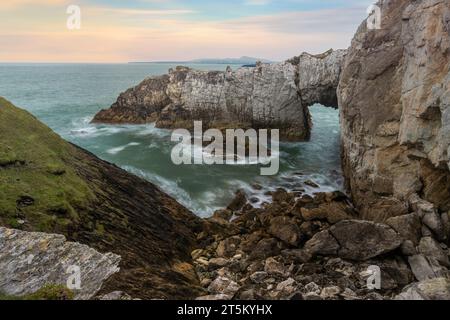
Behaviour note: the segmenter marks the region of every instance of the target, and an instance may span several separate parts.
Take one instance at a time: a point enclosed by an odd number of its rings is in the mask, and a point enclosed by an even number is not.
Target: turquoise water
[[[267,199],[265,193],[278,187],[283,187],[292,190],[305,187],[301,182],[311,179],[321,185],[320,189],[306,188],[309,193],[319,191],[329,191],[341,188],[342,182],[340,167],[339,122],[337,110],[316,106],[311,107],[314,125],[311,142],[299,143],[282,143],[280,150],[280,173],[273,177],[260,177],[259,166],[193,165],[174,166],[169,156],[174,143],[170,142],[170,131],[157,129],[152,125],[123,126],[90,125],[90,121],[97,111],[110,106],[121,92],[137,84],[148,76],[163,74],[175,64],[143,64],[0,64],[0,94],[18,106],[31,112],[64,138],[129,171],[153,182],[200,216],[208,216],[215,210],[228,204],[237,189],[245,189],[250,196],[257,198],[262,202]],[[199,64],[188,67],[205,70],[225,70],[226,65],[211,65]],[[263,190],[254,190],[251,186],[256,183],[263,185]]]

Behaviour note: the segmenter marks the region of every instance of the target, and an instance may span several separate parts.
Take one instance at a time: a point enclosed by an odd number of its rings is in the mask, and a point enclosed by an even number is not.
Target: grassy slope
[[[78,220],[77,208],[84,207],[96,197],[85,181],[76,174],[70,163],[72,159],[70,153],[72,146],[67,143],[27,112],[17,108],[4,99],[0,98],[0,221],[2,225],[13,227],[19,227],[18,221],[24,220],[40,231],[63,231],[73,222]]]
[[[27,112],[16,107],[0,97],[0,225],[31,231],[40,231],[64,234],[69,240],[86,244],[102,252],[114,252],[122,257],[121,270],[104,285],[104,294],[119,289],[137,298],[191,298],[199,293],[198,281],[191,265],[190,253],[195,244],[194,230],[201,230],[203,222],[152,184],[94,156],[90,153],[65,141]]]

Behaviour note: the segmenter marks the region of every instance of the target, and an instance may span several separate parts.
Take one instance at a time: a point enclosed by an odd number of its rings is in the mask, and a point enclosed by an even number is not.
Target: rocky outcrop
[[[385,0],[378,3],[381,10],[381,30],[369,30],[365,22],[361,25],[349,49],[338,90],[339,106],[341,114],[344,172],[355,203],[365,218],[380,221],[417,210],[416,195],[427,201],[429,214],[435,226],[445,224],[450,208],[450,64],[450,6],[447,0]],[[437,215],[443,220],[438,222]]]
[[[142,83],[120,95],[117,101],[110,109],[100,111],[92,121],[99,123],[139,123],[156,122],[158,127],[169,128],[192,128],[194,120],[202,120],[207,128],[275,128],[280,129],[281,136],[286,139],[302,140],[308,138],[310,132],[309,113],[307,107],[315,103],[320,103],[333,107],[337,106],[336,90],[343,61],[346,51],[342,50],[335,51],[331,50],[321,55],[303,54],[286,62],[270,64],[258,63],[256,67],[243,67],[234,71],[228,68],[226,72],[210,71],[198,71],[183,67],[178,67],[165,75],[146,79]]]
[[[27,232],[0,227],[0,293],[14,296],[22,296],[34,293],[47,285],[59,285],[64,286],[73,285],[74,298],[86,300],[94,297],[108,278],[119,271],[118,267],[120,260],[120,256],[110,253],[102,254],[88,246],[66,241],[64,236],[51,234]],[[75,278],[80,274],[80,282]]]
[[[448,299],[449,285],[449,250],[445,244],[428,235],[423,223],[412,216],[406,217],[411,225],[407,229],[412,232],[400,233],[388,224],[357,220],[358,215],[345,195],[339,192],[317,194],[313,197],[292,193],[280,189],[272,193],[272,201],[261,208],[254,208],[249,204],[226,215],[221,209],[211,220],[220,222],[223,228],[218,232],[202,232],[198,237],[202,245],[191,253],[201,284],[209,293],[198,298],[202,300],[219,300],[242,299],[340,300],[429,299]],[[419,224],[419,240],[413,242],[416,236],[415,227]],[[396,227],[400,221],[390,220],[391,224]],[[334,214],[339,209],[339,218]]]
[[[105,281],[99,295],[121,290],[134,298],[157,298],[190,299],[202,292],[189,254],[196,245],[195,231],[203,228],[203,221],[152,184],[96,157],[92,154],[63,140],[29,113],[15,107],[0,97],[0,225],[10,228],[66,235],[67,240],[87,245],[101,253],[111,252],[121,257],[120,270]],[[63,244],[62,237],[55,240]]]

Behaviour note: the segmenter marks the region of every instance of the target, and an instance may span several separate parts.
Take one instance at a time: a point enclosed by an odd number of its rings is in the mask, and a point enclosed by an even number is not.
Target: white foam
[[[118,154],[120,152],[121,152],[127,148],[133,146],[137,146],[141,144],[136,142],[134,142],[129,143],[129,144],[113,148],[107,150],[106,152],[113,155]]]

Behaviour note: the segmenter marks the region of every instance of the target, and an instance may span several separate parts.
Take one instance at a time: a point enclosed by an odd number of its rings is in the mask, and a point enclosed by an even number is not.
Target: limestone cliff
[[[417,210],[418,196],[432,204],[428,209],[442,215],[443,219],[448,219],[447,213],[450,209],[450,14],[450,4],[448,0],[385,0],[378,3],[381,10],[381,30],[369,30],[364,22],[354,38],[347,56],[338,91],[342,130],[344,172],[355,203],[366,218],[379,220]]]
[[[194,120],[202,120],[206,127],[226,128],[279,128],[282,138],[297,140],[308,139],[310,131],[309,113],[307,107],[315,103],[321,103],[333,107],[337,106],[336,88],[346,50],[329,51],[321,55],[304,54],[290,60],[280,63],[268,64],[258,63],[255,68],[247,67],[240,68],[234,71],[228,68],[226,72],[210,71],[198,71],[183,67],[170,70],[168,75],[149,78],[137,86],[120,95],[117,101],[110,109],[100,111],[92,122],[115,123],[136,123],[157,122],[157,126],[167,128],[191,128]]]
[[[198,281],[192,266],[190,252],[196,241],[194,233],[203,222],[152,184],[94,156],[90,153],[66,142],[27,112],[15,107],[0,97],[0,225],[27,231],[39,231],[66,235],[68,240],[87,245],[103,253],[111,252],[121,257],[120,270],[107,280],[100,293],[109,293],[113,291],[123,291],[136,298],[189,298],[198,295]],[[4,258],[4,252],[0,249],[0,261]]]
[[[66,241],[65,237],[61,235],[28,232],[8,229],[0,227],[0,293],[15,296],[21,296],[34,293],[47,285],[56,285],[67,286],[67,282],[74,285],[73,291],[75,299],[91,299],[101,288],[103,283],[112,275],[119,271],[120,257],[112,253],[102,254],[88,246]],[[81,279],[78,284],[76,279],[72,282],[71,276],[75,276],[78,271]],[[79,285],[79,289],[75,288]]]

